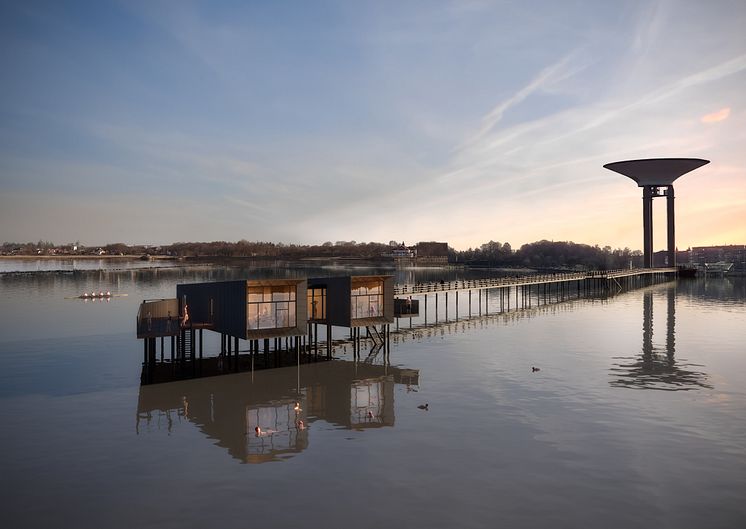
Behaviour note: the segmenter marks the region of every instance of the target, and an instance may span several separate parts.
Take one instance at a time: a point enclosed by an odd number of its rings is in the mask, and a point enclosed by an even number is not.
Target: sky
[[[403,1],[197,2],[185,1],[0,1],[0,241],[163,244],[181,241],[241,240],[300,243],[439,240],[461,250],[492,240],[519,245],[543,239],[642,249],[641,191],[632,180],[602,168],[605,163],[628,159],[670,157],[706,158],[712,162],[676,181],[677,247],[746,243],[746,3],[742,1]],[[655,249],[665,248],[665,198],[654,201]]]

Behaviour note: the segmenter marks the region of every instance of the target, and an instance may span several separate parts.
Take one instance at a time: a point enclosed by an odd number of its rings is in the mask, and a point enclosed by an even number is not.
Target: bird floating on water
[[[532,366],[532,372],[536,372],[540,371],[540,368]]]
[[[425,410],[429,410],[429,405],[430,404],[426,403],[423,405],[417,405],[418,409]]]

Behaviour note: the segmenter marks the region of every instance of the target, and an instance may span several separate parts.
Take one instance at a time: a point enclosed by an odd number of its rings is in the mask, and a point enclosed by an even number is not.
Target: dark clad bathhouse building
[[[392,323],[394,315],[394,284],[392,276],[345,276],[341,277],[313,278],[308,280],[308,322],[351,328]]]
[[[254,354],[275,351],[319,353],[319,325],[326,328],[326,355],[331,358],[332,327],[350,328],[350,338],[355,340],[357,353],[362,336],[360,328],[365,326],[365,331],[376,347],[384,347],[388,342],[389,326],[394,320],[394,285],[392,276],[346,276],[329,278],[244,280],[186,284],[177,285],[175,299],[146,300],[141,303],[137,318],[137,336],[144,340],[143,382],[153,382],[161,377],[153,377],[157,367],[158,345],[156,338],[160,338],[160,362],[164,363],[165,337],[170,337],[170,363],[178,363],[178,372],[196,377],[204,366],[212,374],[217,374],[203,361],[202,334],[205,329],[221,334],[220,358],[226,358],[231,370],[239,371],[249,358],[254,369]],[[239,340],[248,340],[248,350],[242,349]],[[249,357],[240,355],[238,351],[249,352]],[[216,369],[226,370],[222,361]]]
[[[306,316],[306,280],[291,279],[285,280],[273,279],[271,280],[247,280],[186,284],[177,285],[177,298],[183,311],[184,306],[188,307],[189,320],[193,325],[206,327],[229,336],[246,340],[298,336],[305,334]]]

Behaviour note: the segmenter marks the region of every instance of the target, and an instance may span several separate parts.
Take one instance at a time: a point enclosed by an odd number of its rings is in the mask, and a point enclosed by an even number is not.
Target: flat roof
[[[307,280],[309,288],[312,288],[322,286],[327,282],[332,281],[337,281],[349,278],[351,283],[358,284],[374,280],[385,280],[389,278],[393,278],[393,275],[351,275],[347,276],[331,276],[310,278]]]
[[[603,167],[633,179],[639,187],[648,186],[659,186],[672,185],[673,181],[685,174],[709,163],[709,160],[693,158],[657,158],[655,159],[643,159],[622,161],[605,164]]]
[[[306,280],[305,277],[301,279],[242,279],[223,281],[212,281],[192,283],[178,283],[176,287],[189,286],[189,287],[198,285],[202,286],[207,285],[213,286],[234,285],[263,286],[281,286],[296,285]]]

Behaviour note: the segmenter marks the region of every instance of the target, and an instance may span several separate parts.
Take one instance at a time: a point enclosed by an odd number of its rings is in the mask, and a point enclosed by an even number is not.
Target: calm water
[[[573,301],[521,313],[466,320],[400,337],[392,348],[390,366],[380,358],[354,363],[349,353],[338,347],[336,361],[139,388],[142,344],[134,338],[135,315],[140,299],[173,296],[177,282],[263,275],[327,275],[344,272],[334,266],[267,270],[228,268],[0,276],[0,416],[1,508],[5,527],[367,527],[671,527],[742,527],[746,522],[746,284],[742,278],[672,283],[626,293],[605,301]],[[129,294],[106,303],[64,299],[86,290],[105,290]],[[466,271],[409,271],[399,280],[450,279]],[[269,432],[256,437],[256,424]],[[429,402],[429,412],[416,408]]]
[[[126,269],[171,267],[183,265],[183,263],[173,260],[161,260],[143,261],[138,259],[124,258],[105,259],[91,258],[78,258],[68,257],[36,259],[30,258],[11,258],[3,257],[0,261],[0,273],[15,272],[45,272],[56,271],[73,272],[77,271]]]

